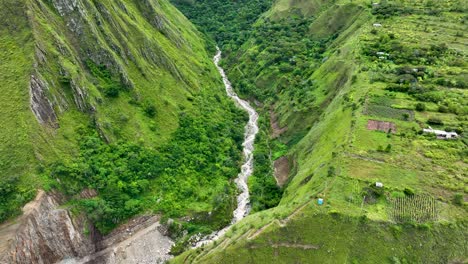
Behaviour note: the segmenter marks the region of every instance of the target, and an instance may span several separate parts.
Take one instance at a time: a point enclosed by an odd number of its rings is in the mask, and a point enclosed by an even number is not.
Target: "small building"
[[[324,201],[322,198],[319,198],[317,202],[319,206],[320,205],[323,205]]]
[[[453,132],[448,132],[441,130],[435,130],[430,127],[427,129],[423,129],[424,134],[425,133],[429,133],[436,134],[438,140],[439,139],[456,139],[458,138],[458,134],[457,133],[452,131]]]
[[[373,26],[374,27],[382,27],[382,24],[378,23],[374,23]]]
[[[377,188],[383,188],[384,184],[383,186],[383,183],[379,182],[376,182],[375,185]]]
[[[373,2],[375,3],[372,3],[373,8],[374,7],[377,7],[381,4],[377,2]]]

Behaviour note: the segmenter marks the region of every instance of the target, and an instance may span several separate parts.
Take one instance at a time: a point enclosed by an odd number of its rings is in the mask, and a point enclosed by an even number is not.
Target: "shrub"
[[[143,103],[143,108],[145,115],[146,115],[151,118],[153,118],[156,114],[157,109],[153,103],[149,101],[145,101],[144,105]]]
[[[449,112],[449,108],[447,106],[441,105],[440,107],[439,105],[438,112],[443,113],[447,113]]]
[[[391,152],[392,145],[390,144],[388,144],[385,150],[386,153],[387,151],[387,153]]]
[[[411,188],[408,187],[403,190],[405,191],[403,191],[406,196],[413,196],[415,193],[415,191]]]
[[[340,213],[337,211],[333,209],[329,211],[328,214],[334,218],[336,219],[340,217]]]
[[[421,111],[425,111],[426,107],[425,104],[421,103],[417,103],[415,106],[415,110],[421,112]]]
[[[427,123],[431,125],[444,125],[443,121],[441,119],[432,117],[428,119]]]
[[[464,199],[463,194],[459,193],[457,193],[454,195],[453,202],[455,205],[459,205],[460,206],[464,204]]]
[[[101,86],[101,88],[103,91],[104,95],[111,98],[115,98],[119,96],[119,93],[120,87],[119,87],[115,85],[104,85],[106,86]]]

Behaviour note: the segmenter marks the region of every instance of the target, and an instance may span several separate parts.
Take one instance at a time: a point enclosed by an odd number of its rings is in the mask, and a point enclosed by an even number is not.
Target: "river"
[[[232,85],[227,77],[223,68],[219,65],[222,55],[222,53],[217,46],[217,52],[213,60],[222,78],[227,95],[234,100],[237,106],[249,113],[249,120],[245,127],[245,130],[243,146],[243,154],[244,162],[241,168],[241,171],[235,180],[235,182],[240,192],[237,198],[237,207],[233,212],[233,216],[230,225],[205,237],[198,241],[194,247],[195,248],[208,244],[216,240],[227,232],[229,228],[249,214],[250,210],[250,196],[247,182],[249,177],[253,172],[253,155],[255,138],[258,132],[258,114],[252,106],[246,101],[241,99],[233,90]]]

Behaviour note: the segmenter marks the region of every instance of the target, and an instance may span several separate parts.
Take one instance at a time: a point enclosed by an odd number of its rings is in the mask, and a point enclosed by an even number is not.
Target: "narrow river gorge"
[[[227,95],[234,100],[237,106],[248,112],[249,116],[249,120],[245,128],[245,132],[243,146],[243,151],[244,163],[241,168],[241,171],[235,181],[240,193],[237,198],[237,207],[233,213],[233,218],[230,225],[200,240],[195,246],[195,248],[207,244],[216,240],[227,232],[230,227],[245,217],[250,212],[250,198],[248,186],[248,179],[251,175],[253,171],[253,155],[255,138],[258,132],[258,114],[252,106],[247,101],[243,100],[235,93],[229,80],[223,68],[219,65],[222,53],[217,47],[217,52],[213,60],[223,80]]]
[[[165,229],[159,222],[159,218],[155,216],[147,219],[139,219],[131,221],[100,241],[97,245],[98,251],[81,258],[68,258],[61,261],[62,264],[92,263],[131,263],[164,263],[173,257],[170,253],[171,248],[174,243],[166,234]],[[226,233],[230,227],[248,215],[250,210],[250,198],[248,184],[248,179],[251,175],[253,171],[253,161],[254,141],[259,129],[257,123],[259,117],[256,111],[247,101],[243,100],[235,93],[229,80],[223,68],[219,65],[222,53],[218,48],[213,60],[221,76],[228,96],[235,101],[236,105],[249,113],[249,120],[245,127],[243,147],[243,164],[240,172],[235,180],[239,193],[237,197],[237,207],[233,212],[233,216],[230,225],[205,237],[200,237],[198,241],[192,247],[197,248],[215,241]]]

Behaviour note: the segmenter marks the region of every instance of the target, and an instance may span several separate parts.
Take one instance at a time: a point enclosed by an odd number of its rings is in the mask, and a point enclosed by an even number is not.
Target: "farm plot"
[[[390,217],[396,222],[413,222],[422,223],[437,220],[438,214],[437,209],[436,202],[434,198],[428,195],[412,195],[414,196],[399,197],[390,199],[391,206],[390,213]]]
[[[390,107],[382,105],[374,104],[369,104],[366,108],[364,112],[365,115],[371,116],[401,120],[406,121],[410,121],[414,120],[414,112],[410,110],[402,109],[397,109]]]

